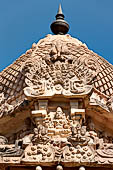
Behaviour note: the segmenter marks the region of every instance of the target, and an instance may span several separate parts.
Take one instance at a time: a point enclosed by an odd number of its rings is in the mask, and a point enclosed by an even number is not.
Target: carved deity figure
[[[11,157],[16,156],[21,156],[23,153],[23,149],[20,149],[20,148],[17,143],[17,146],[15,142],[15,145],[13,146],[8,145],[8,141],[6,137],[2,136],[0,136],[0,156],[3,156],[8,157],[9,155],[9,157],[13,156]]]
[[[57,107],[56,114],[55,115],[55,119],[61,119],[65,118],[65,113],[64,115],[63,111],[61,107]]]
[[[47,130],[43,125],[39,124],[37,128],[34,129],[34,136],[32,141],[35,143],[42,143],[46,144],[48,142],[49,138],[47,135]]]
[[[77,144],[82,145],[86,145],[88,143],[89,139],[86,133],[86,127],[85,126],[81,126],[79,123],[75,126],[72,126],[71,132],[72,130],[72,134],[68,139],[68,141],[72,143],[72,144],[76,146]]]

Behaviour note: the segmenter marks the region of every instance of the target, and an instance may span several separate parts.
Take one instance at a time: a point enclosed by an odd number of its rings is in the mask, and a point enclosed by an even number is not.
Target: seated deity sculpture
[[[77,145],[79,142],[80,145],[84,145],[87,144],[88,140],[89,142],[89,139],[86,133],[86,127],[85,126],[81,126],[79,123],[75,126],[72,126],[71,131],[72,131],[72,135],[68,138],[68,141],[72,143],[73,145]]]
[[[61,107],[57,107],[56,114],[55,115],[55,119],[61,119],[65,118],[65,114],[63,112]]]
[[[49,137],[47,135],[47,130],[43,125],[39,124],[37,128],[34,128],[34,136],[32,140],[32,142],[37,143],[47,143],[49,139]]]
[[[67,136],[70,132],[70,128],[69,123],[70,125],[70,121],[68,117],[69,116],[66,116],[61,107],[57,107],[56,112],[55,112],[53,117],[52,112],[50,114],[49,113],[46,121],[46,125],[49,133],[48,135],[54,137],[52,136],[56,137],[54,136],[59,136],[59,135],[63,137]],[[47,125],[48,123],[48,127]]]

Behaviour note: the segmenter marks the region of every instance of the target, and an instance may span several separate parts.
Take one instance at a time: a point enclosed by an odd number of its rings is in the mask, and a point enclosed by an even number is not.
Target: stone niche
[[[32,112],[32,116],[34,120],[34,121],[39,122],[42,120],[43,122],[43,120],[46,116],[50,116],[52,118],[54,117],[56,112],[59,107],[60,107],[62,111],[65,115],[67,117],[69,117],[69,119],[79,121],[80,124],[82,124],[85,119],[85,114],[84,103],[84,99],[82,98],[78,98],[74,99],[66,98],[63,96],[62,96],[57,95],[49,99],[43,99],[45,100],[41,99],[37,100],[34,104],[34,110]]]

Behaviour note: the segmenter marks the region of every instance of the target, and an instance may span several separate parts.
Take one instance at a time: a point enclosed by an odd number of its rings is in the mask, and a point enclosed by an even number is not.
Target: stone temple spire
[[[50,27],[51,27],[52,32],[55,34],[59,34],[63,35],[67,33],[69,30],[69,25],[64,19],[64,15],[62,11],[61,5],[60,3],[59,8],[56,16],[56,20],[54,21],[53,22]]]

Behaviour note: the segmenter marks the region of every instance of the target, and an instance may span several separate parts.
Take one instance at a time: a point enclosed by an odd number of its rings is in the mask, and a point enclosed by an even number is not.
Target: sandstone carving
[[[107,105],[112,112],[113,110],[113,94],[109,100],[108,99]]]
[[[4,94],[2,92],[0,95],[0,117],[4,116],[2,115],[7,115],[7,114],[12,112],[14,110],[14,106],[8,104],[5,100]]]
[[[20,149],[19,146],[12,144],[12,145],[10,144],[9,146],[7,138],[3,136],[0,136],[0,161],[3,163],[8,163],[13,162],[13,163],[17,162],[15,163],[20,163],[20,161],[23,155],[23,149]]]
[[[110,103],[109,103],[108,98],[109,97],[107,97],[99,92],[100,91],[94,91],[90,97],[90,104],[93,105],[97,105],[108,111],[109,111],[109,106],[107,105],[111,104],[111,101],[110,102]],[[109,104],[107,104],[108,102]]]
[[[8,143],[8,141],[6,137],[2,136],[0,136],[0,145],[4,145]]]
[[[34,96],[49,95],[51,96],[57,94],[72,95],[76,94],[87,93],[91,90],[91,86],[89,85],[93,79],[98,73],[99,69],[99,67],[91,57],[87,55],[85,55],[81,57],[76,56],[76,55],[73,50],[72,52],[67,49],[71,47],[71,46],[75,49],[74,44],[64,42],[63,40],[59,38],[58,40],[52,41],[46,45],[46,44],[42,43],[43,45],[40,44],[39,49],[39,56],[34,57],[33,61],[27,61],[24,68],[23,69],[25,73],[26,78],[25,80],[28,87],[24,89],[27,96]],[[46,53],[46,55],[43,55],[43,47],[45,44],[45,50],[47,46],[48,47]]]
[[[96,159],[97,159],[99,163],[104,164],[106,164],[113,163],[113,144],[105,144],[104,143],[103,148],[97,150],[96,153],[97,151]]]
[[[112,135],[113,129],[112,125],[113,121],[113,114],[112,79],[112,72],[113,68],[105,61],[87,48],[86,45],[68,35],[49,35],[44,39],[40,40],[38,44],[33,44],[32,49],[28,50],[25,55],[23,55],[13,64],[7,69],[2,72],[0,76],[0,115],[1,119],[0,130],[0,168],[2,164],[8,166],[18,165],[29,166],[35,166],[36,170],[41,170],[47,166],[52,166],[58,170],[62,170],[66,167],[77,167],[81,170],[85,170],[89,166],[113,166],[113,140]],[[27,107],[23,107],[25,103]],[[6,118],[2,116],[6,114]]]
[[[23,161],[28,162],[37,162],[35,161],[44,162],[42,161],[47,162],[55,161],[62,162],[60,161],[69,162],[71,161],[76,162],[96,162],[96,154],[98,151],[98,149],[96,153],[96,145],[100,145],[99,138],[98,138],[96,133],[92,131],[86,131],[86,126],[81,126],[79,122],[78,121],[70,120],[68,116],[66,116],[61,107],[57,107],[56,111],[54,115],[50,113],[46,115],[44,119],[40,122],[37,124],[37,128],[34,129],[34,135],[32,138],[32,145],[28,145],[25,150],[25,158],[23,158]]]

